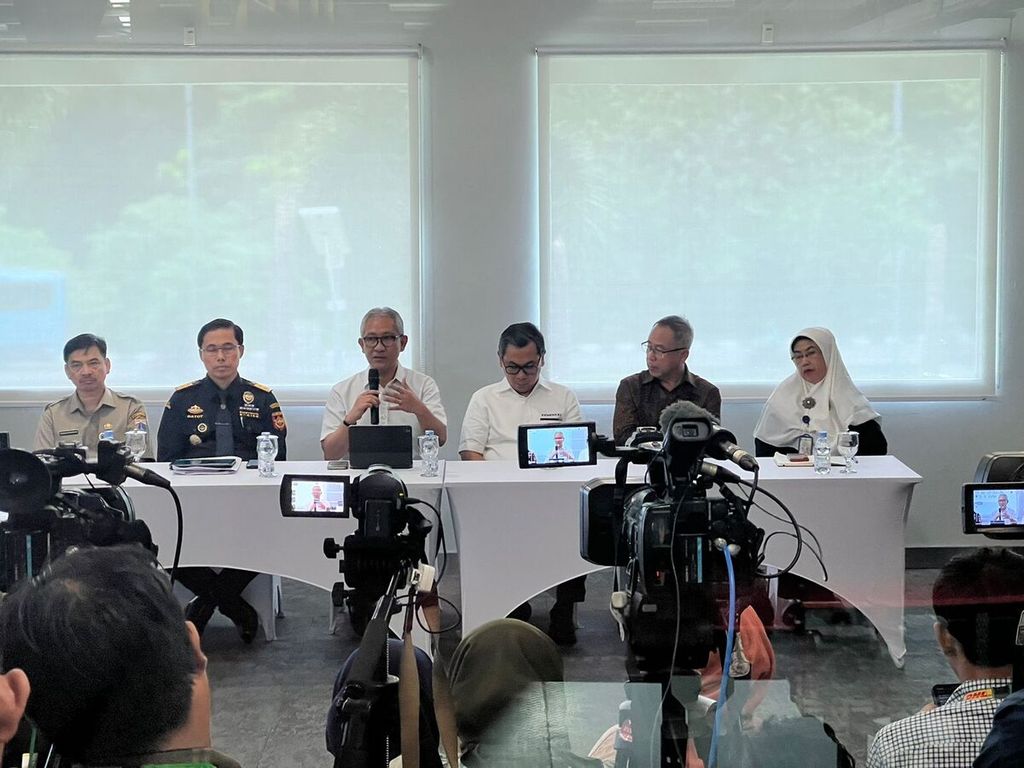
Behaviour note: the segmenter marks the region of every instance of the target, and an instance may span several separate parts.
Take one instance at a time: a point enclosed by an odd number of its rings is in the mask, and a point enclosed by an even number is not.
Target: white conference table
[[[505,615],[525,600],[567,579],[600,569],[579,556],[580,486],[596,477],[612,478],[615,460],[602,459],[597,466],[522,470],[513,462],[442,462],[441,478],[422,478],[419,467],[396,471],[412,495],[439,506],[443,488],[451,509],[459,555],[463,632]],[[903,624],[905,524],[914,486],[922,479],[895,457],[860,457],[857,475],[816,476],[810,468],[778,468],[770,460],[762,464],[761,485],[781,498],[821,542],[829,579],[826,583],[815,559],[806,549],[793,571],[816,583],[824,584],[858,608],[877,627],[895,663],[900,667],[905,653]],[[182,502],[184,523],[181,565],[234,567],[290,577],[329,590],[339,579],[338,562],[322,555],[323,540],[331,536],[339,543],[357,527],[353,518],[284,518],[279,509],[280,477],[260,478],[254,469],[230,475],[172,475],[167,464],[147,464],[148,468],[169,477]],[[166,566],[172,560],[176,529],[173,501],[167,491],[130,480],[123,485],[133,500],[137,516],[148,523]],[[358,475],[361,471],[328,472],[324,461],[278,462],[278,474]],[[788,563],[794,553],[792,541],[776,536],[769,544],[766,561],[780,567]],[[750,518],[768,533],[787,527],[755,510]],[[644,467],[630,467],[630,481],[640,481]],[[65,485],[80,485],[76,478]],[[765,496],[760,503],[771,508]]]
[[[593,478],[612,478],[616,460],[602,459],[596,467],[566,467],[522,470],[513,462],[447,462],[444,486],[454,519],[458,545],[464,633],[488,621],[503,616],[530,597],[571,578],[600,569],[580,558],[580,486]],[[906,650],[903,624],[905,557],[905,524],[914,487],[922,478],[893,456],[859,457],[857,475],[840,475],[836,466],[830,475],[817,476],[811,468],[778,468],[770,458],[761,462],[760,485],[786,503],[801,524],[811,529],[820,541],[829,579],[825,582],[818,564],[806,547],[793,572],[831,589],[859,609],[879,631],[895,664],[901,668]],[[780,568],[788,564],[795,552],[793,541],[777,535],[769,543],[765,561]],[[790,529],[755,509],[750,519],[767,532]],[[630,467],[630,481],[641,480],[645,467]],[[774,512],[772,501],[759,494],[759,503]],[[741,476],[749,479],[753,476],[730,465]]]

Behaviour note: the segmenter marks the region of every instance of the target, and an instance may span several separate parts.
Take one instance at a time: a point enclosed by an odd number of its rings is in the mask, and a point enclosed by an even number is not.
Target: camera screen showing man
[[[592,464],[590,447],[591,435],[594,431],[594,427],[590,422],[581,424],[535,425],[522,425],[519,429],[520,468],[535,467],[571,466]]]
[[[976,524],[983,525],[1018,525],[1021,519],[1019,512],[1022,492],[1018,490],[975,490],[973,504]]]
[[[344,509],[344,485],[340,483],[327,483],[300,481],[293,484],[293,510],[311,512],[335,512]]]

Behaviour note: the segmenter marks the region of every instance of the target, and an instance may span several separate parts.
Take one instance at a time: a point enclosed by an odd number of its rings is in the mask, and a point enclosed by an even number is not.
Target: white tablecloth
[[[512,462],[442,462],[442,478],[422,478],[419,468],[397,471],[413,496],[438,504],[443,486],[453,513],[459,557],[464,632],[506,614],[523,601],[565,580],[598,569],[579,555],[579,488],[590,479],[613,476],[614,460],[601,460],[597,466],[522,470]],[[906,653],[903,632],[905,522],[914,486],[921,478],[895,457],[861,457],[857,475],[816,476],[810,468],[779,468],[768,460],[761,471],[761,486],[779,496],[820,541],[830,580],[824,582],[819,565],[806,549],[795,569],[796,573],[825,585],[857,607],[878,629],[897,665]],[[337,562],[323,557],[322,540],[331,536],[339,543],[355,529],[355,519],[283,518],[279,509],[280,478],[262,478],[252,469],[225,476],[172,476],[166,464],[149,464],[155,471],[170,477],[184,508],[184,533],[181,564],[241,568],[286,576],[328,589],[339,579]],[[128,481],[125,485],[139,516],[150,526],[164,564],[171,564],[176,526],[172,499],[165,490]],[[780,567],[789,562],[794,551],[792,541],[776,536],[767,549],[767,562]],[[329,474],[325,462],[278,462],[278,474]],[[755,510],[751,519],[768,532],[790,528]],[[644,467],[631,467],[631,480],[639,480]],[[763,495],[761,505],[773,509]]]
[[[448,462],[444,486],[455,519],[460,565],[464,632],[507,613],[528,598],[570,578],[599,569],[579,556],[580,485],[596,477],[613,477],[614,460],[601,460],[597,467],[569,467],[521,470],[514,462]],[[818,476],[809,468],[779,468],[770,459],[762,463],[760,484],[786,502],[801,524],[811,529],[820,540],[830,580],[825,582],[817,562],[806,548],[794,572],[825,585],[857,607],[877,627],[895,663],[901,667],[905,650],[903,626],[905,553],[904,529],[913,489],[922,478],[893,457],[860,457],[857,475],[841,475],[835,467],[830,475]],[[777,535],[768,545],[767,562],[780,567],[789,563],[794,551],[792,541]],[[791,528],[755,510],[750,518],[767,532]],[[632,466],[629,479],[638,480],[645,468]],[[761,505],[775,512],[768,498],[758,495]]]

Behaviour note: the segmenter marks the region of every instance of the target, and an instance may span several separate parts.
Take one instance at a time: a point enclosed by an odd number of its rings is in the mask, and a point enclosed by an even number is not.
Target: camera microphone
[[[667,435],[673,423],[679,420],[694,419],[707,420],[711,426],[711,434],[706,443],[705,453],[712,458],[730,461],[746,471],[755,472],[760,468],[754,457],[736,444],[734,435],[729,431],[718,426],[720,421],[706,410],[688,401],[682,400],[671,404],[664,409],[658,419],[662,432]]]

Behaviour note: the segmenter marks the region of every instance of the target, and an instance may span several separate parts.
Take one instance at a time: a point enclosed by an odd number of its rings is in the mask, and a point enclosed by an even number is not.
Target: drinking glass
[[[274,461],[278,452],[278,443],[277,436],[264,433],[257,438],[258,473],[260,477],[276,477]]]
[[[859,448],[859,434],[855,431],[844,431],[839,434],[838,438],[837,451],[845,460],[846,466],[840,470],[840,473],[847,474],[857,473],[853,465],[853,460]]]
[[[125,444],[134,461],[139,462],[146,451],[147,447],[147,435],[146,431],[134,429],[126,431],[125,436]]]

